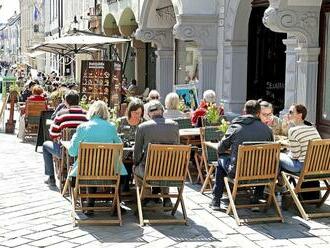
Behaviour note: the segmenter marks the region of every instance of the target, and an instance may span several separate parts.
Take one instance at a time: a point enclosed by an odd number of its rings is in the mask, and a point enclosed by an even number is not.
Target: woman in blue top
[[[70,156],[74,157],[78,156],[79,147],[80,143],[84,142],[89,143],[123,143],[117,133],[116,126],[112,123],[108,122],[109,116],[109,112],[106,104],[102,101],[95,101],[90,107],[87,114],[88,122],[83,123],[79,125],[76,132],[71,139],[69,148],[68,152]],[[78,165],[76,161],[71,172],[69,177],[75,177],[77,174],[77,169]],[[124,166],[121,166],[121,175],[127,175],[127,172]],[[93,199],[88,199],[87,204],[89,206],[93,206],[94,204]],[[94,192],[90,192],[96,190],[96,188],[88,188],[88,193],[96,193]]]

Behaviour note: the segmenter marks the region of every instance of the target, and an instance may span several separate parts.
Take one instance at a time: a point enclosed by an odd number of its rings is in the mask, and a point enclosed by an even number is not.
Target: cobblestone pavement
[[[279,223],[237,226],[233,218],[221,212],[215,212],[208,208],[209,196],[202,195],[197,191],[201,186],[188,184],[185,189],[185,198],[189,220],[189,226],[174,225],[166,225],[139,227],[136,216],[130,211],[123,216],[123,226],[73,226],[70,214],[71,207],[70,202],[61,196],[56,190],[48,188],[44,183],[42,153],[35,153],[33,144],[19,142],[15,135],[0,134],[0,247],[119,247],[173,247],[300,247],[330,247],[330,218],[310,221],[305,221],[292,212],[285,212],[285,223]]]

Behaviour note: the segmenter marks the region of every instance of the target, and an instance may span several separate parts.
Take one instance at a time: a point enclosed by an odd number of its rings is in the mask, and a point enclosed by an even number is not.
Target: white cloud
[[[0,10],[0,23],[6,22],[14,13],[15,9],[18,13],[19,11],[19,0],[0,0],[0,5],[2,5],[2,7]]]

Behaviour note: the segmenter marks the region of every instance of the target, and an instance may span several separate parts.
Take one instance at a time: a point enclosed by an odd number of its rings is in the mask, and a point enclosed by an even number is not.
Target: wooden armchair
[[[191,148],[189,145],[171,145],[149,144],[147,158],[145,168],[145,172],[143,178],[134,173],[134,179],[135,177],[138,210],[140,225],[143,225],[149,223],[187,223],[187,217],[184,203],[182,195],[184,186],[184,182],[187,174]],[[174,216],[180,202],[184,219],[145,219],[143,215],[143,209],[146,210],[151,209],[172,210],[171,214]],[[142,200],[146,198],[162,198],[176,198],[176,202],[173,207],[142,207]],[[170,193],[168,194],[151,194],[151,187],[176,187],[178,192],[175,194]]]
[[[283,218],[279,207],[275,197],[275,187],[278,173],[280,149],[280,144],[274,144],[244,145],[239,146],[235,178],[225,177],[225,184],[229,200],[229,205],[227,211],[227,215],[232,211],[238,225],[244,222],[283,221]],[[239,205],[235,203],[238,189],[243,188],[253,188],[258,186],[265,186],[269,187],[269,194],[265,203],[249,204],[241,204]],[[241,220],[237,212],[237,208],[246,208],[263,207],[266,209],[270,207],[271,203],[274,203],[276,216],[266,217],[260,217]],[[231,190],[229,183],[233,183],[233,189]]]
[[[189,118],[178,118],[173,120],[176,121],[178,123],[179,129],[192,128],[193,128],[191,121],[191,119]]]
[[[92,210],[99,211],[109,211],[114,214],[116,207],[117,211],[118,219],[90,219],[82,220],[76,219],[77,223],[96,224],[117,224],[122,225],[122,221],[121,214],[119,197],[120,175],[122,163],[123,144],[117,144],[87,143],[81,143],[79,148],[78,161],[78,167],[75,187],[72,194],[72,198],[73,216],[76,216],[76,211]],[[84,206],[84,199],[88,199],[87,198],[108,200],[112,198],[112,202],[111,206],[96,206],[92,207]],[[85,188],[97,188],[98,186],[109,190],[113,189],[113,192],[89,193],[84,191]]]
[[[67,175],[67,167],[70,161],[69,162],[70,159],[65,148],[62,145],[61,150],[61,158],[59,159],[55,157],[54,156],[55,164],[55,169],[56,175],[59,181],[60,191],[62,192],[64,185],[66,181]],[[76,128],[67,128],[63,129],[61,133],[62,133],[61,138],[64,141],[70,141],[73,135],[76,131]]]
[[[217,128],[219,127],[202,127],[200,132],[202,151],[202,161],[205,167],[206,175],[206,176],[201,189],[200,192],[203,193],[207,190],[212,190],[213,184],[212,182],[214,171],[217,165],[217,161],[218,159],[217,154],[217,150],[207,147],[205,143],[206,141],[219,142],[222,138],[224,134]]]
[[[25,112],[25,125],[24,140],[26,136],[36,136],[38,132],[39,121],[41,113],[41,112],[46,110],[47,106],[45,101],[28,101],[30,100],[26,101]]]
[[[314,213],[307,213],[302,204],[316,204],[317,207],[321,207],[324,203],[328,197],[330,193],[330,186],[329,182],[330,178],[330,139],[325,139],[321,140],[317,140],[309,141],[308,147],[304,164],[303,168],[299,174],[297,174],[281,171],[285,184],[291,195],[293,199],[295,204],[299,211],[302,217],[306,220],[313,218],[326,217],[330,216],[330,212]],[[304,200],[300,197],[300,193],[305,192],[311,192],[320,191],[325,190],[324,196],[318,199],[308,200]],[[315,181],[324,182],[325,186],[313,187],[302,187],[303,182],[310,182]],[[296,183],[293,185],[289,183],[289,178],[294,178]]]

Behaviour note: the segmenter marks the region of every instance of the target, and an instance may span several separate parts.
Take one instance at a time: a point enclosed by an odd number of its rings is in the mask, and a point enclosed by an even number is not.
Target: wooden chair
[[[92,224],[117,224],[122,225],[122,221],[121,214],[119,197],[120,175],[122,163],[123,144],[86,143],[81,143],[79,148],[78,161],[78,167],[75,187],[72,194],[72,198],[73,216],[75,216],[76,211],[91,210],[104,211],[110,211],[114,214],[116,206],[117,210],[118,219],[97,219],[75,220],[79,223]],[[100,206],[88,207],[83,205],[83,199],[87,198],[102,199],[112,199],[112,203],[111,206]],[[90,194],[83,191],[86,188],[94,188],[103,187],[113,191],[113,193],[105,193],[105,192]]]
[[[283,218],[279,207],[275,197],[275,187],[278,173],[280,149],[280,144],[275,143],[271,144],[245,145],[240,145],[238,151],[235,178],[225,177],[225,184],[229,200],[229,205],[227,211],[227,215],[232,211],[238,225],[244,222],[283,221]],[[265,203],[249,204],[235,204],[238,189],[243,188],[253,188],[258,186],[265,186],[269,187],[269,194]],[[242,220],[238,217],[237,208],[246,208],[263,207],[267,210],[271,205],[272,202],[274,204],[276,216],[251,218]],[[229,183],[233,183],[233,189],[231,190]]]
[[[56,175],[59,181],[60,191],[62,192],[64,185],[66,181],[67,175],[67,169],[69,161],[69,157],[66,153],[68,152],[66,150],[62,145],[61,150],[61,158],[59,159],[54,157],[55,165],[55,169]],[[61,133],[61,139],[64,141],[70,141],[74,133],[76,132],[76,128],[64,128]]]
[[[173,120],[176,121],[178,123],[179,129],[192,128],[193,128],[190,118],[178,118]]]
[[[145,172],[143,178],[134,173],[136,188],[138,210],[140,225],[151,223],[187,223],[187,218],[186,211],[182,195],[183,192],[185,179],[187,174],[191,148],[189,145],[171,145],[149,144],[147,158],[145,168]],[[180,202],[184,219],[145,219],[143,215],[143,210],[161,209],[162,210],[172,210],[171,214],[174,216]],[[146,198],[162,198],[176,198],[176,202],[173,207],[142,207],[142,200]],[[170,193],[168,194],[151,194],[151,187],[176,187],[178,192],[175,194]]]
[[[330,176],[330,139],[325,139],[321,140],[317,140],[309,141],[308,147],[304,164],[303,168],[299,174],[292,173],[281,171],[285,184],[291,195],[293,199],[295,204],[299,211],[302,217],[306,220],[313,218],[326,217],[330,216],[330,212],[314,213],[307,213],[302,204],[316,204],[317,207],[321,207],[324,203],[328,197],[330,193],[330,186],[329,182]],[[300,197],[300,193],[305,192],[311,192],[320,191],[325,190],[324,196],[318,199],[310,200],[304,200]],[[324,182],[325,186],[321,187],[302,187],[303,182],[310,182],[315,181]],[[296,186],[289,183],[289,178],[294,178],[296,182]]]
[[[30,100],[26,101],[25,112],[25,125],[24,140],[26,136],[36,136],[38,132],[39,121],[41,113],[41,112],[46,110],[47,106],[45,101],[28,101]]]
[[[207,190],[212,190],[213,186],[212,181],[214,172],[217,165],[217,161],[218,159],[217,154],[217,150],[215,150],[206,146],[205,143],[207,141],[219,142],[222,138],[224,134],[217,128],[219,127],[203,127],[202,126],[200,134],[201,132],[200,139],[201,137],[202,155],[202,161],[205,167],[206,175],[206,176],[201,189],[200,192],[203,193]]]

